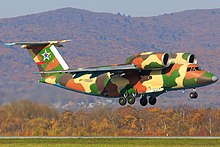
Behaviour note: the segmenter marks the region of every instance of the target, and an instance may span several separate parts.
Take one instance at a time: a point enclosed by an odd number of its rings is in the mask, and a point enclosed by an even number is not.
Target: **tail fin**
[[[57,70],[66,70],[70,68],[68,66],[56,48],[57,47],[61,47],[63,46],[59,43],[62,43],[70,41],[71,40],[60,40],[62,41],[57,41],[39,42],[17,42],[5,44],[8,46],[21,45],[23,45],[20,47],[27,49],[35,62],[40,72],[46,71]]]

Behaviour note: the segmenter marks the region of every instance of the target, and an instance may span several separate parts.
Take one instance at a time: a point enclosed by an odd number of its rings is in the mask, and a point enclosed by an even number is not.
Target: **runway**
[[[128,138],[135,139],[220,139],[220,137],[204,136],[185,136],[181,137],[177,136],[166,136],[152,137],[154,136],[146,137],[142,136],[140,137],[124,136],[115,137],[113,136],[114,137],[109,136],[97,137],[76,137],[68,136],[64,137],[58,136],[52,136],[54,137],[50,136],[0,136],[0,139],[118,139],[116,138],[121,139],[130,139]]]

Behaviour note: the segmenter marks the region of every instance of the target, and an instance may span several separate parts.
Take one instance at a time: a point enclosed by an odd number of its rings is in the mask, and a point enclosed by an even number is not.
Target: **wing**
[[[132,64],[123,64],[119,65],[113,65],[109,66],[95,67],[85,68],[81,68],[66,70],[49,71],[39,72],[36,73],[38,74],[45,74],[60,73],[78,73],[89,72],[87,73],[92,72],[108,72],[115,73],[122,72],[128,70],[136,70],[137,68]]]

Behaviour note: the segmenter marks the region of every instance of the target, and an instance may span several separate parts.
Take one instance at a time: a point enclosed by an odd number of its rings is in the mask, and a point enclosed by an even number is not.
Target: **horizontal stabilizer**
[[[25,45],[29,46],[34,45],[44,45],[51,44],[55,44],[56,45],[57,43],[59,48],[59,44],[62,43],[68,42],[72,40],[59,40],[57,41],[50,41],[36,42],[19,42],[5,43],[6,46],[9,46],[22,45],[22,46]]]

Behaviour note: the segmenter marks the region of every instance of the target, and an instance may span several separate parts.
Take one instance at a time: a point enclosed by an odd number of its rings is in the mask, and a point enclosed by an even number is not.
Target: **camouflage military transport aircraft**
[[[32,57],[36,64],[42,77],[38,82],[57,86],[66,89],[85,94],[110,98],[119,98],[119,104],[123,106],[128,102],[131,105],[135,103],[135,98],[140,96],[140,104],[145,107],[148,103],[152,105],[156,104],[158,96],[169,91],[184,89],[193,89],[189,96],[193,99],[199,97],[195,89],[195,88],[211,84],[217,81],[217,77],[213,74],[200,68],[194,54],[186,53],[181,53],[171,54],[159,52],[145,52],[131,56],[132,57],[127,58],[125,64],[96,67],[86,68],[70,69],[55,47],[62,47],[62,43],[70,41],[68,40],[61,40],[59,41],[35,42],[17,42],[5,44],[9,46],[20,45],[27,50]]]

